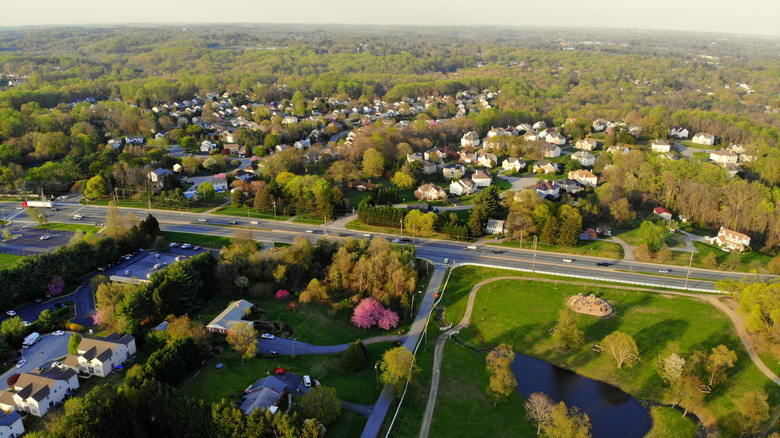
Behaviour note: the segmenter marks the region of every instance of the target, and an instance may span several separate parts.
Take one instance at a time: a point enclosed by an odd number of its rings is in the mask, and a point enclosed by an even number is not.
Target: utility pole
[[[537,241],[537,236],[534,236],[533,256],[532,269],[532,273],[535,273],[535,261],[536,257]]]
[[[324,215],[324,220],[323,225],[325,237],[326,236],[328,235],[327,228],[327,215]]]
[[[692,252],[690,256],[688,268],[684,288],[687,289],[688,281],[690,276],[691,270],[691,266],[694,253]]]
[[[248,225],[249,235],[249,239],[253,241],[253,236],[251,226],[251,219],[249,210],[249,206],[247,205],[246,207],[247,211]]]
[[[274,199],[273,203],[274,213],[274,214],[275,219],[277,215],[276,210],[276,202]]]
[[[400,219],[401,229],[401,236],[403,236],[403,219]]]

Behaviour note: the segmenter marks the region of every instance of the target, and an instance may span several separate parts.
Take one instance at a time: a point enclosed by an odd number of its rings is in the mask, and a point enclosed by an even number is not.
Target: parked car
[[[56,362],[56,361],[51,364],[51,367],[56,367],[61,368],[63,367],[63,363],[61,362]]]
[[[13,317],[17,315],[15,311],[11,310],[7,311],[6,310],[6,314],[9,316]]]
[[[313,383],[315,387],[320,387],[321,385],[320,381],[317,379],[313,379]]]
[[[43,299],[41,298],[37,298],[33,301],[35,301],[35,303],[42,303],[43,301]]]
[[[24,320],[23,322],[22,320],[23,326],[27,327],[31,325],[32,324],[28,321]]]
[[[191,244],[187,243],[185,243],[181,245],[181,249],[189,249],[191,246]]]
[[[20,359],[16,365],[16,368],[20,368],[26,364],[27,363],[26,359]]]
[[[52,333],[53,336],[60,336],[64,335],[65,332],[61,330],[57,330]]]
[[[312,383],[311,379],[309,375],[304,375],[302,379],[303,381],[304,386],[308,388],[311,387]]]
[[[285,372],[285,368],[279,367],[277,367],[274,369],[274,373],[277,374],[284,374]]]
[[[447,258],[445,258],[443,262],[444,265],[447,265],[449,263],[449,259]]]
[[[172,247],[178,247],[179,245],[179,243],[175,242],[171,242],[169,246]]]
[[[195,251],[197,251],[201,249],[201,247],[200,246],[196,246],[192,248]]]
[[[56,309],[58,309],[62,308],[67,307],[67,304],[65,303],[58,303],[54,305],[55,310]]]
[[[276,337],[272,334],[268,333],[263,333],[261,336],[261,338],[266,339],[273,339]]]

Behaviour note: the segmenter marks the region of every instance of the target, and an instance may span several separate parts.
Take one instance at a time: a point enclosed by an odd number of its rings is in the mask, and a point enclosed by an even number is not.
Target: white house
[[[574,146],[577,149],[583,151],[592,151],[596,149],[597,145],[597,141],[593,139],[581,139],[576,142]]]
[[[735,152],[731,150],[719,150],[715,151],[712,151],[709,156],[710,160],[716,163],[724,165],[731,164],[737,164],[739,159],[739,155]]]
[[[583,185],[587,185],[592,187],[596,186],[598,181],[598,177],[590,171],[583,169],[568,172],[568,178],[574,180]]]
[[[479,171],[475,172],[471,179],[477,187],[489,187],[492,183],[492,179],[490,175],[483,171],[479,170]]]
[[[182,165],[177,163],[176,162],[173,166],[173,172],[177,173],[181,173],[184,169]]]
[[[414,193],[418,200],[423,201],[435,201],[445,199],[447,198],[446,192],[440,187],[430,183],[420,186]]]
[[[443,162],[446,155],[441,149],[437,148],[433,148],[424,152],[423,156],[425,160],[436,162]]]
[[[717,236],[709,239],[711,243],[717,245],[726,251],[735,250],[744,251],[746,247],[748,247],[750,243],[750,237],[745,234],[741,233],[721,227]]]
[[[53,367],[45,371],[29,373],[21,373],[18,380],[13,386],[13,392],[9,389],[0,394],[0,409],[7,411],[16,410],[22,412],[27,412],[35,416],[42,417],[53,407],[63,402],[66,397],[79,387],[77,373],[69,367],[64,369]]]
[[[565,136],[559,133],[554,133],[546,136],[546,141],[551,144],[558,145],[565,145],[567,140]]]
[[[581,165],[589,167],[594,164],[596,159],[594,155],[587,151],[579,151],[571,155],[573,159],[579,161]]]
[[[446,165],[442,167],[442,172],[445,179],[456,179],[460,178],[465,175],[466,169],[462,164],[456,163],[452,163]]]
[[[462,151],[460,152],[459,153],[459,161],[466,163],[471,163],[476,162],[477,157],[474,153]]]
[[[309,138],[305,138],[305,139],[297,141],[294,144],[295,149],[296,149],[300,150],[308,148],[311,146],[311,142]]]
[[[11,411],[13,412],[6,413],[0,417],[0,438],[14,438],[19,437],[25,433],[25,431],[21,416],[17,411]]]
[[[156,185],[161,186],[165,175],[172,174],[170,170],[162,168],[158,168],[149,172],[148,176],[150,181]]]
[[[64,365],[82,373],[103,377],[108,376],[112,371],[125,362],[128,358],[136,353],[136,345],[134,336],[128,334],[121,337],[118,333],[113,333],[105,337],[83,338],[77,348],[78,354],[68,354],[63,361]]]
[[[489,153],[483,153],[485,152],[479,154],[477,161],[481,165],[485,167],[491,168],[497,164],[497,158],[495,154]]]
[[[715,141],[715,138],[712,134],[701,132],[695,134],[692,138],[692,143],[704,145],[714,145]]]
[[[548,126],[547,125],[545,121],[537,121],[537,122],[533,124],[532,128],[535,130],[539,130],[544,129]]]
[[[200,147],[200,151],[206,153],[208,153],[215,149],[216,149],[216,144],[208,140],[203,140],[201,143]]]
[[[470,131],[463,135],[461,139],[461,147],[478,147],[480,143],[480,138],[478,132],[474,131]]]
[[[605,130],[607,127],[608,123],[606,120],[602,119],[598,119],[592,122],[592,127],[593,131],[597,131],[596,132]]]
[[[510,157],[503,160],[502,164],[502,168],[506,170],[512,171],[519,172],[526,167],[526,162],[519,158]]]
[[[618,145],[615,145],[608,147],[606,151],[611,154],[620,153],[624,154],[624,155],[629,153],[630,151],[631,150],[627,147]]]
[[[552,158],[559,157],[561,153],[561,149],[559,146],[552,144],[546,144],[541,147],[542,151],[545,158]]]
[[[208,331],[214,332],[222,334],[226,334],[230,332],[237,323],[246,322],[242,318],[252,310],[250,309],[254,306],[252,303],[245,300],[238,300],[229,304],[227,308],[214,318],[206,327]]]
[[[476,186],[472,181],[467,178],[462,178],[461,180],[455,181],[450,184],[449,190],[450,194],[458,196],[470,195],[476,191]]]
[[[671,211],[663,207],[658,206],[654,210],[654,214],[662,218],[667,221],[673,220],[672,219],[673,215],[672,215]]]
[[[557,163],[541,160],[535,163],[532,169],[534,173],[542,173],[546,174],[550,173],[554,173],[558,171],[558,167]]]
[[[662,153],[666,153],[670,152],[671,148],[670,144],[667,141],[663,140],[654,140],[651,144],[651,149],[653,152]]]
[[[424,160],[423,154],[419,153],[407,154],[407,162],[420,161],[420,162]]]
[[[545,180],[538,183],[530,188],[536,191],[539,196],[543,197],[547,197],[554,198],[558,197],[560,193],[560,186],[553,182]]]
[[[679,139],[687,139],[689,134],[689,132],[686,128],[680,127],[674,127],[670,129],[670,137],[676,138]]]
[[[430,161],[426,160],[422,160],[422,173],[425,175],[431,175],[437,172],[438,170],[438,166],[434,163]]]
[[[523,136],[524,140],[529,142],[539,140],[539,133],[534,130],[528,130]]]
[[[496,235],[503,234],[504,232],[505,221],[501,220],[497,220],[489,219],[486,226],[486,233],[492,235]]]

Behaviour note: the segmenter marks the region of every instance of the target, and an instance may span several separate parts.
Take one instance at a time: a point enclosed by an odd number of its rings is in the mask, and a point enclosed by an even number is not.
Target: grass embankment
[[[50,224],[40,225],[36,228],[43,229],[51,230],[68,231],[76,231],[91,232],[96,233],[102,228],[97,226],[91,225],[71,223],[48,223]]]
[[[572,247],[557,245],[550,245],[537,242],[537,250],[542,251],[554,252],[577,255],[618,259],[622,259],[624,254],[622,247],[618,244],[612,242],[600,241],[580,241],[576,246]],[[502,246],[514,248],[533,249],[533,241],[526,239],[522,244],[518,241],[507,241],[500,243],[488,243],[488,245]]]
[[[152,203],[151,205],[152,209],[160,210],[185,211],[195,213],[201,213],[218,206],[222,205],[227,199],[219,198],[213,201],[207,202],[196,202],[192,207],[179,207],[169,206]],[[134,208],[149,209],[149,203],[142,200],[130,199],[121,199],[116,203],[117,207]],[[110,199],[90,200],[88,201],[83,198],[78,203],[85,205],[93,205],[106,206],[114,200]]]
[[[204,235],[192,233],[166,231],[162,231],[162,235],[168,242],[189,243],[195,245],[211,248],[220,248],[231,245],[234,239],[229,237],[220,236]]]
[[[259,212],[250,208],[249,213],[249,217],[259,219],[283,221],[291,218],[293,216],[286,216],[281,214],[275,215],[273,211],[267,212]],[[245,207],[236,207],[227,206],[218,208],[211,214],[227,215],[247,218],[247,211]]]
[[[630,230],[624,231],[613,232],[613,236],[618,237],[630,245],[635,246],[639,246],[641,242],[642,238],[639,227]],[[685,235],[681,233],[670,233],[668,229],[664,229],[664,240],[667,246],[671,248],[684,248],[686,245]]]
[[[738,434],[732,421],[734,402],[746,392],[762,389],[768,392],[770,406],[780,402],[780,390],[763,375],[749,358],[736,334],[730,319],[710,305],[695,298],[607,288],[596,285],[588,287],[564,284],[516,280],[501,280],[482,287],[476,298],[471,324],[459,334],[463,340],[481,350],[489,349],[501,343],[508,343],[518,352],[533,356],[588,377],[614,385],[641,399],[664,401],[664,384],[655,368],[655,359],[670,341],[678,342],[684,354],[696,350],[708,352],[721,343],[737,353],[738,359],[735,367],[727,372],[728,380],[716,386],[705,400],[705,408],[697,412],[701,418],[715,420],[725,435]],[[585,334],[584,346],[565,354],[556,349],[548,332],[557,322],[559,310],[565,308],[565,298],[578,293],[593,293],[606,299],[614,306],[615,314],[609,318],[602,319],[580,315],[576,315],[577,325]],[[471,287],[494,271],[473,267],[462,267],[454,270],[442,302],[447,308],[447,320],[458,322],[462,316]],[[634,337],[640,350],[640,362],[633,368],[617,369],[612,358],[606,353],[595,353],[589,347],[614,331],[622,331]],[[484,413],[471,411],[472,416],[479,418]]]
[[[423,234],[418,233],[413,235],[405,228],[402,236],[401,234],[400,228],[393,228],[367,225],[363,223],[360,220],[356,219],[345,224],[345,228],[350,230],[367,232],[372,233],[380,233],[401,236],[405,238],[421,238],[434,239],[449,240],[449,237],[441,233]]]
[[[690,418],[681,416],[679,411],[669,407],[665,407],[655,406],[650,409],[653,425],[653,427],[644,438],[667,438],[671,437],[680,438],[694,438],[697,430],[697,426]]]
[[[0,268],[4,268],[10,266],[15,262],[21,258],[21,256],[12,255],[8,254],[4,254],[0,253]]]

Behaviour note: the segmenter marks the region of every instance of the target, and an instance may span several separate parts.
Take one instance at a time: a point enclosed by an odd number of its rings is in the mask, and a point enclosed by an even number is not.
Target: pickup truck
[[[74,214],[73,219],[76,220],[80,220],[84,217],[82,215],[78,214]]]

